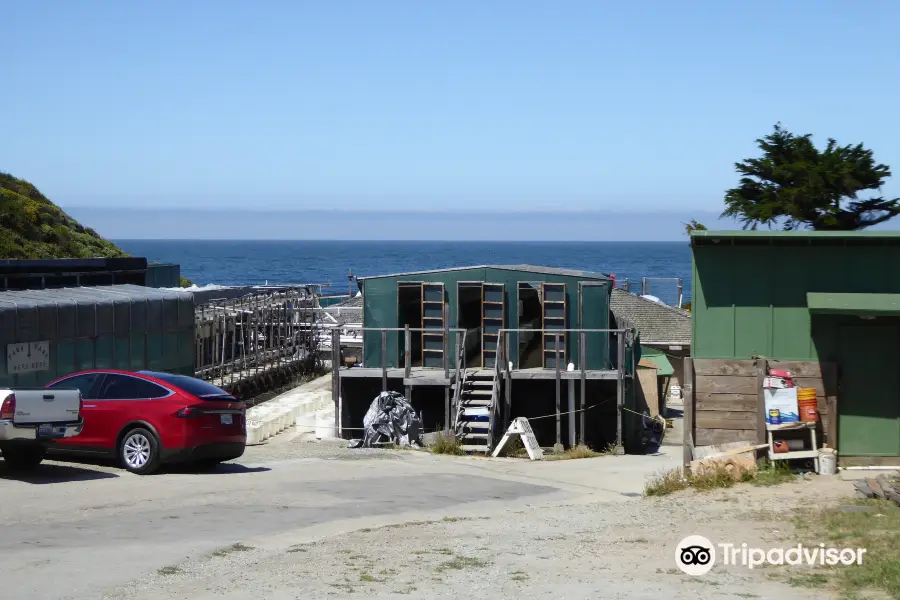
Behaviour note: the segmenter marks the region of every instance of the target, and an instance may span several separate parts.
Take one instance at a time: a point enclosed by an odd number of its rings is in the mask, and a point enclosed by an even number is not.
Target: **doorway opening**
[[[460,282],[458,286],[457,307],[457,327],[466,330],[464,356],[464,367],[469,368],[481,367],[483,363],[482,350],[482,284],[478,282],[472,283]]]
[[[518,282],[518,329],[533,329],[538,331],[519,331],[518,369],[539,368],[543,367],[543,335],[541,331],[543,322],[543,314],[540,282]]]
[[[418,283],[409,283],[399,282],[398,287],[398,327],[408,327],[416,329],[422,328],[422,285]],[[422,331],[410,331],[410,367],[422,366]],[[404,349],[405,345],[404,333],[400,332],[398,337],[399,365],[405,368],[406,364]]]

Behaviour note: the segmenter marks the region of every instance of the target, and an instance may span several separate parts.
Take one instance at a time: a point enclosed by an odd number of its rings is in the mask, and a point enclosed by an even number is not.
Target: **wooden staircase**
[[[456,423],[456,433],[462,447],[466,452],[489,453],[492,447],[492,431],[494,423],[495,408],[498,396],[499,382],[496,378],[497,370],[470,370],[463,382],[459,395],[459,404]]]

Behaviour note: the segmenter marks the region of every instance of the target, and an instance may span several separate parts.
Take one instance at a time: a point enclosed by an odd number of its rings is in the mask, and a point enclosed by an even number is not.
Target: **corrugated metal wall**
[[[5,355],[9,345],[24,342],[49,341],[49,369],[30,373],[8,374],[6,356],[0,365],[0,385],[25,386],[40,386],[60,376],[81,370],[96,368],[117,368],[129,370],[150,369],[189,375],[194,375],[194,304],[192,295],[184,292],[166,291],[131,285],[123,285],[0,293],[0,345]]]
[[[147,287],[160,288],[166,288],[179,287],[180,283],[180,265],[174,264],[148,264],[145,279],[145,284]]]
[[[382,328],[400,327],[398,312],[398,283],[418,281],[444,283],[448,306],[450,329],[457,326],[457,283],[467,281],[501,283],[505,285],[506,309],[505,328],[514,328],[518,327],[518,312],[517,291],[519,282],[549,282],[566,284],[567,310],[567,328],[579,328],[578,283],[584,281],[599,283],[604,287],[605,293],[588,295],[590,303],[585,306],[588,328],[608,328],[610,280],[603,278],[580,277],[495,268],[474,268],[404,276],[392,276],[363,280],[364,307],[363,311],[364,327]],[[589,340],[589,368],[608,368],[609,358],[609,334],[594,334]],[[364,336],[364,361],[367,366],[381,366],[381,334],[377,332],[366,332]],[[397,367],[403,336],[398,332],[387,332],[387,363],[389,367]],[[576,359],[578,346],[577,336],[571,334],[567,340],[567,350],[570,360]],[[455,338],[452,333],[448,344],[451,352],[455,346]],[[513,349],[517,343],[514,337],[511,341]]]
[[[827,342],[837,331],[831,320],[816,316],[814,324],[807,307],[806,292],[900,293],[900,247],[895,240],[861,239],[857,241],[799,238],[795,240],[740,240],[733,245],[726,237],[720,244],[695,244],[693,250],[693,356],[697,358],[748,358],[758,355],[788,360],[831,360],[835,358]],[[811,332],[816,329],[815,342]]]

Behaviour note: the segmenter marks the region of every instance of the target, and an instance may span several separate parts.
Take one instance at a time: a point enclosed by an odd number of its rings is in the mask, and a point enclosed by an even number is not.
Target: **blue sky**
[[[186,209],[252,208],[283,215],[288,211],[365,209],[413,212],[439,207],[465,211],[565,210],[634,215],[611,233],[621,239],[676,239],[682,218],[695,214],[711,218],[721,209],[723,191],[737,182],[732,163],[755,153],[754,140],[780,121],[791,131],[868,145],[879,159],[900,171],[900,66],[900,3],[790,0],[741,3],[714,1],[654,2],[460,0],[449,2],[347,0],[340,2],[171,0],[149,3],[84,0],[6,0],[0,30],[4,89],[0,169],[28,179],[73,214],[100,215],[108,238],[135,228],[133,209],[159,209],[164,216]],[[522,238],[541,235],[543,218],[538,213],[516,226]],[[236,235],[247,224],[225,219],[224,235]],[[341,237],[337,218],[318,237]],[[485,238],[504,225],[500,218],[481,230]],[[896,176],[884,192],[900,195]],[[264,236],[266,214],[255,225]],[[656,215],[651,227],[639,215]],[[382,227],[401,227],[385,217]]]

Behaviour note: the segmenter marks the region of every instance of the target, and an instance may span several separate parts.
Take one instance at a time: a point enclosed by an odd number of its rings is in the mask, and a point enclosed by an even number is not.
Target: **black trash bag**
[[[652,454],[658,453],[665,434],[666,421],[659,417],[655,418],[643,413],[642,418],[642,425],[641,442],[645,453]]]
[[[404,396],[396,392],[382,392],[374,399],[363,420],[364,430],[364,437],[359,440],[353,440],[350,444],[349,448],[365,448],[372,447],[380,442],[387,443],[393,443],[400,446],[408,446],[421,447],[422,443],[421,439],[422,427],[421,420]]]

